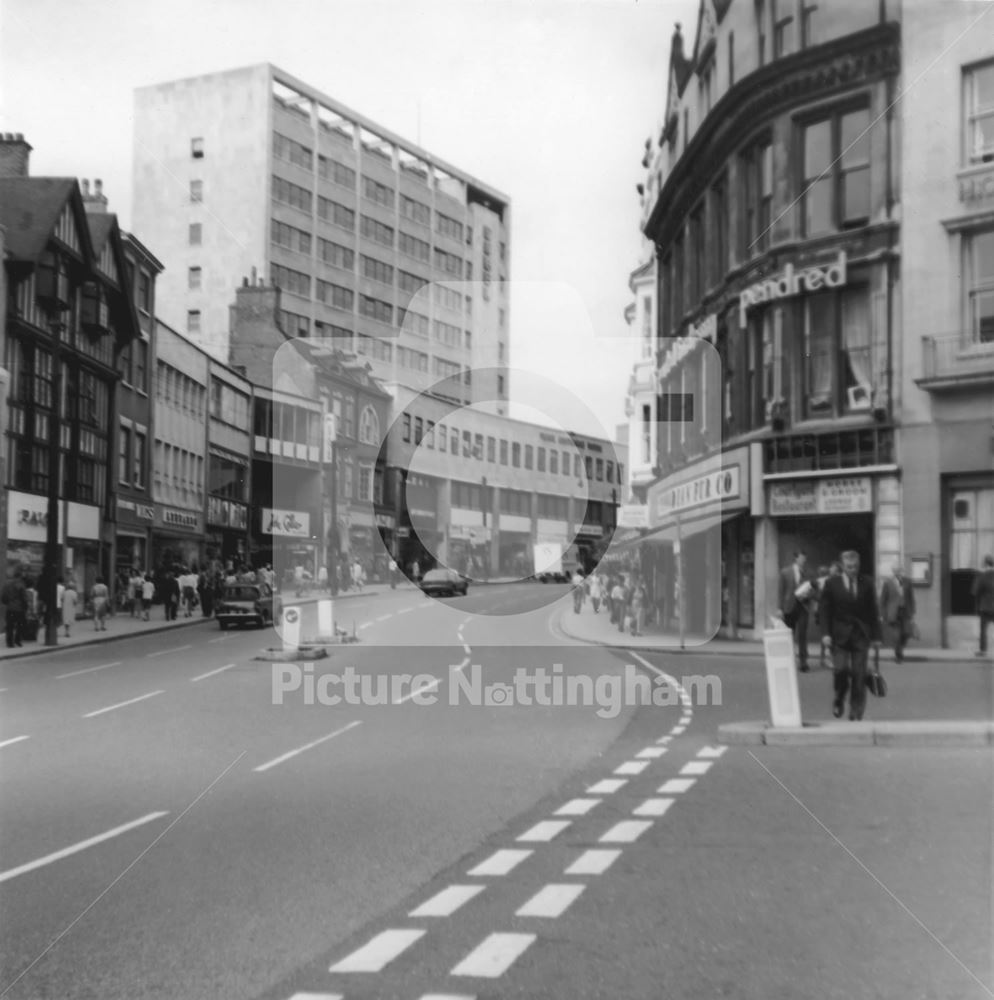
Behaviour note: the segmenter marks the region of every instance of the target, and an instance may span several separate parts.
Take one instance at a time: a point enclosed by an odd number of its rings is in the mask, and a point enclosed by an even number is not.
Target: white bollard
[[[282,634],[283,646],[285,653],[299,648],[300,642],[301,618],[300,608],[296,606],[284,608],[282,626]]]
[[[318,616],[317,635],[321,637],[329,636],[334,637],[333,606],[333,600],[320,600],[318,603]]]
[[[773,727],[801,727],[802,719],[792,631],[781,624],[781,627],[765,630],[763,634],[771,723]]]

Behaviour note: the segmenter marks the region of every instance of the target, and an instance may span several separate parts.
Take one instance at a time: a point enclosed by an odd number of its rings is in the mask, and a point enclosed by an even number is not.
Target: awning
[[[745,512],[741,509],[733,512],[723,511],[689,521],[682,521],[680,527],[680,538],[685,539],[713,529]],[[642,541],[673,544],[677,538],[677,525],[674,521],[649,533]]]

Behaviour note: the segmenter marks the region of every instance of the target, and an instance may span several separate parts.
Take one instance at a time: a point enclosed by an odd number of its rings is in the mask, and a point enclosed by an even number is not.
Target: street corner
[[[958,748],[991,746],[994,742],[994,722],[962,720],[930,720],[865,721],[840,721],[808,722],[799,727],[777,727],[762,721],[745,721],[718,726],[716,739],[719,743],[732,746],[826,746],[943,747]]]

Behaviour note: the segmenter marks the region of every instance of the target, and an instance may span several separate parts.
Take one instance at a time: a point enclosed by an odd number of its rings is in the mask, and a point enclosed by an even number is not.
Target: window
[[[349,248],[327,240],[319,238],[318,243],[319,254],[323,262],[345,270],[351,271],[354,266],[354,251]]]
[[[825,40],[819,30],[819,23],[815,20],[814,15],[818,8],[817,4],[801,0],[801,48],[807,48],[820,43]]]
[[[404,217],[418,223],[426,226],[430,225],[431,210],[429,206],[407,196],[401,194],[400,201],[400,214]]]
[[[403,416],[403,432],[402,439],[405,443],[409,443],[411,440],[411,415],[406,412]]]
[[[199,333],[201,329],[201,314],[200,310],[188,310],[187,315],[187,332],[192,333]]]
[[[447,448],[447,427],[443,424],[438,424],[438,447],[441,452],[446,452]]]
[[[401,325],[405,331],[423,338],[427,339],[429,335],[429,321],[427,317],[415,312],[409,310],[404,313],[401,321]]]
[[[603,481],[603,458],[595,458],[595,478],[598,482]]]
[[[450,451],[453,456],[458,456],[459,452],[459,441],[460,437],[458,429],[454,427],[451,428],[450,445]]]
[[[455,254],[449,253],[436,247],[434,254],[434,262],[436,267],[448,274],[457,276],[461,273],[463,264],[461,257]]]
[[[368,502],[373,500],[373,467],[370,465],[360,465],[359,470],[358,500]]]
[[[276,220],[271,219],[271,242],[296,252],[309,255],[311,251],[312,241],[310,233]]]
[[[316,283],[317,287],[317,298],[325,304],[343,310],[352,311],[354,303],[354,293],[352,289],[318,279]]]
[[[401,231],[399,235],[399,250],[403,253],[424,262],[430,261],[430,244],[411,235]]]
[[[360,416],[359,427],[359,439],[361,443],[372,445],[379,445],[380,441],[379,420],[375,410],[372,406],[368,405],[364,407]]]
[[[202,268],[198,266],[193,266],[188,268],[188,288],[191,290],[198,290],[201,288],[202,278]]]
[[[390,227],[369,216],[361,215],[360,220],[361,235],[387,247],[393,247],[394,237],[394,230]]]
[[[202,137],[196,137],[191,139],[191,157],[195,159],[201,159],[204,155],[204,141]]]
[[[417,294],[421,289],[429,284],[429,279],[401,270],[398,273],[398,282],[400,289],[412,295]]]
[[[319,155],[319,174],[321,178],[351,189],[355,188],[356,173],[353,169],[335,160]]]
[[[967,146],[966,157],[968,163],[987,163],[994,162],[994,61],[964,71],[966,121],[965,134]]]
[[[965,240],[966,263],[965,270],[968,281],[968,319],[970,339],[974,344],[994,344],[994,230],[974,233]]]
[[[309,190],[273,174],[271,192],[274,199],[308,214],[312,211],[312,195]]]
[[[339,228],[346,230],[351,233],[355,231],[355,213],[352,209],[326,198],[319,196],[318,203],[318,214],[321,219]],[[311,209],[308,204],[308,211]]]
[[[152,282],[151,277],[147,271],[139,270],[138,293],[138,306],[139,310],[146,314],[150,314],[152,309]]]
[[[765,64],[766,53],[765,49],[766,35],[766,23],[764,5],[764,0],[755,0],[755,4],[754,8],[756,20],[756,28],[758,55],[758,62],[761,67]]]
[[[424,424],[423,423],[423,418],[419,416],[415,418],[414,435],[414,442],[416,445],[420,445],[423,437]]]
[[[868,221],[870,205],[869,110],[864,108],[834,115],[829,118],[808,124],[803,128],[803,186],[801,194],[801,206],[805,236],[812,236],[864,224]]]
[[[612,483],[614,480],[614,464],[611,460],[606,461],[605,475],[605,479],[608,483]]]
[[[496,460],[496,439],[492,436],[487,436],[487,461],[493,464]]]
[[[308,147],[278,133],[273,133],[273,156],[307,170],[313,169],[313,151]]]
[[[793,10],[796,0],[770,0],[773,32],[773,58],[779,58],[790,54],[794,49],[794,21]]]
[[[136,430],[134,437],[133,462],[133,484],[136,488],[144,489],[146,474],[145,467],[146,434],[140,432]]]
[[[482,434],[474,434],[473,451],[473,458],[482,461],[484,457],[484,438]]]
[[[365,198],[379,204],[393,209],[395,196],[393,188],[378,182],[370,177],[363,177],[362,193]]]
[[[311,280],[308,274],[274,263],[271,268],[271,281],[282,290],[290,292],[306,298],[310,298],[311,288]]]
[[[193,223],[189,225],[188,234],[188,241],[190,246],[198,246],[202,244],[202,223]]]
[[[472,457],[472,435],[470,431],[463,431],[462,438],[462,457],[467,458]]]
[[[500,439],[500,464],[504,466],[508,466],[508,441],[504,439]]]
[[[520,443],[512,442],[512,466],[515,468],[520,468],[521,464],[521,447]]]
[[[393,285],[393,278],[394,270],[392,265],[374,258],[365,255],[361,255],[361,266],[362,276],[368,279],[389,285]]]
[[[427,420],[427,423],[425,437],[425,444],[430,449],[434,449],[435,445],[435,422],[431,420]]]
[[[504,386],[505,379],[503,375],[497,375],[497,388],[498,396],[503,397],[505,393]]]
[[[121,425],[119,431],[119,465],[118,474],[119,482],[126,484],[130,484],[130,445],[131,431],[127,426]]]
[[[525,446],[524,453],[524,465],[525,469],[530,470],[533,468],[534,449],[532,445],[529,444]]]
[[[772,146],[767,138],[754,145],[743,154],[742,171],[744,180],[743,201],[744,210],[743,245],[743,255],[749,257],[764,251],[769,247],[770,237],[772,194]]]
[[[193,203],[199,203],[203,201],[203,180],[192,180],[190,183],[190,201]]]
[[[359,295],[359,312],[363,315],[377,320],[384,323],[390,324],[393,320],[393,308],[390,303],[364,295]]]
[[[712,187],[712,217],[711,236],[712,256],[710,282],[712,286],[718,284],[723,278],[728,266],[728,200],[726,179],[723,175]]]
[[[463,237],[463,225],[456,220],[439,213],[436,215],[436,228],[437,232],[454,240],[461,241]]]
[[[734,52],[734,32],[730,32],[728,38],[728,48],[727,52],[728,62],[727,68],[728,72],[728,87],[730,88],[734,85],[735,81]]]
[[[584,469],[586,477],[589,480],[593,478],[593,461],[591,455],[586,455],[584,458]]]
[[[540,472],[544,472],[546,468],[546,449],[543,447],[538,447],[536,455],[536,469]]]
[[[703,216],[704,212],[703,204],[699,204],[690,217],[689,224],[690,233],[689,244],[689,259],[688,276],[689,280],[688,303],[691,308],[696,308],[703,293],[705,273],[706,251],[704,236]]]

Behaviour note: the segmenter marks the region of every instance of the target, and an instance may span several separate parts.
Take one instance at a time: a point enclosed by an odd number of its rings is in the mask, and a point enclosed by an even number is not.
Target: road
[[[990,997],[992,764],[989,749],[719,748],[712,742],[718,723],[765,715],[761,664],[747,659],[625,654],[569,642],[557,630],[559,588],[510,585],[473,589],[468,597],[429,601],[409,588],[337,603],[337,619],[362,640],[312,665],[273,664],[264,657],[279,638],[268,632],[220,632],[211,624],[0,664],[0,922],[3,932],[0,996],[14,998],[225,998],[489,996],[580,997]],[[538,689],[513,687],[518,670],[530,677],[588,677],[600,706],[522,705]],[[685,705],[677,687],[689,669],[721,680],[722,706]],[[617,693],[627,674],[657,680],[658,705],[618,704]],[[390,693],[395,704],[348,704],[349,673],[365,678],[365,694]],[[490,686],[491,704],[473,704],[474,683]],[[340,699],[335,705],[306,697],[308,684]],[[304,635],[316,628],[316,608],[304,607]]]

